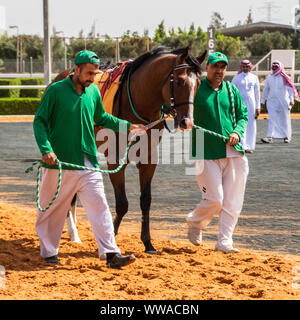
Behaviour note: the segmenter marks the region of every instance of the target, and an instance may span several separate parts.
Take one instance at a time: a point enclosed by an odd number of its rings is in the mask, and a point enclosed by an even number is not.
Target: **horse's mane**
[[[181,48],[173,50],[169,49],[168,47],[162,46],[158,46],[152,50],[145,53],[140,56],[131,62],[127,64],[124,70],[120,79],[120,87],[122,87],[123,82],[127,79],[129,71],[130,71],[132,75],[144,62],[152,58],[154,58],[164,54],[172,54],[179,55],[185,52],[187,48]],[[201,66],[197,60],[196,60],[193,56],[189,55],[186,59],[187,64],[189,64],[197,73],[201,73]]]
[[[121,98],[123,86],[128,77],[129,71],[131,75],[143,64],[147,61],[153,58],[166,54],[170,54],[179,55],[187,51],[186,47],[173,50],[165,46],[159,46],[143,54],[134,60],[127,64],[120,77],[119,86],[114,98],[114,105],[117,98]],[[201,74],[201,66],[197,59],[191,55],[188,55],[186,59],[186,63],[191,66],[196,73]],[[120,107],[118,112],[120,112]]]

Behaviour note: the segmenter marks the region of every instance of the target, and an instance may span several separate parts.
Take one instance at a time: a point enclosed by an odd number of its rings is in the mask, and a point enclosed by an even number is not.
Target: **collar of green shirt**
[[[77,90],[76,87],[76,86],[73,81],[73,75],[70,75],[67,79],[67,84],[70,85],[72,89],[78,93],[78,95],[80,95]],[[87,88],[83,88],[82,94],[83,93],[85,93],[85,89]]]
[[[214,91],[218,91],[223,89],[225,83],[224,79],[221,84],[217,89],[219,90],[216,90],[216,88],[213,88],[210,82],[207,77],[202,81],[209,87],[207,88],[209,88]]]

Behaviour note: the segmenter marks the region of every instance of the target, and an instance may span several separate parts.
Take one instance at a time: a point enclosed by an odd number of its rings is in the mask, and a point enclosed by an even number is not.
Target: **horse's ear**
[[[185,59],[189,56],[189,49],[191,48],[187,47],[185,49],[184,47],[182,54],[178,57],[180,61],[179,61],[178,65],[180,63],[183,63]]]
[[[205,50],[203,54],[200,56],[196,57],[197,60],[201,65],[205,59],[207,55],[207,50]]]

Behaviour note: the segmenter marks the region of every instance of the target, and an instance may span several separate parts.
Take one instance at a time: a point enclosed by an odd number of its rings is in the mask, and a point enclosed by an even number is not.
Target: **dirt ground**
[[[39,243],[34,229],[35,215],[35,210],[31,208],[19,207],[10,204],[0,203],[0,232],[1,236],[0,245],[0,261],[6,270],[6,290],[0,290],[0,299],[63,299],[136,300],[145,300],[152,299],[165,300],[240,299],[300,299],[300,290],[294,289],[292,283],[296,275],[292,273],[293,268],[300,265],[300,257],[291,255],[281,255],[269,252],[260,252],[243,249],[237,254],[225,254],[213,251],[213,246],[206,243],[200,247],[196,247],[185,241],[179,241],[155,238],[154,244],[158,250],[158,255],[148,255],[144,253],[138,234],[134,232],[135,226],[131,226],[132,232],[128,232],[127,224],[122,225],[121,232],[117,237],[117,242],[123,252],[127,254],[134,253],[137,258],[136,262],[120,270],[108,269],[103,261],[98,260],[97,247],[88,221],[80,221],[78,227],[81,238],[83,244],[75,244],[70,242],[65,228],[61,242],[61,247],[59,255],[61,264],[57,266],[48,266],[39,256]]]
[[[83,244],[70,243],[66,228],[62,237],[59,255],[61,265],[51,266],[44,263],[39,254],[39,244],[35,229],[35,175],[25,175],[24,170],[40,156],[34,140],[30,118],[18,123],[0,123],[0,266],[5,267],[5,288],[0,290],[0,299],[33,299],[56,300],[60,299],[85,300],[97,299],[102,300],[120,299],[124,300],[175,299],[185,300],[234,299],[242,300],[255,299],[277,300],[300,299],[300,255],[300,218],[299,214],[300,172],[300,120],[293,118],[293,141],[288,145],[278,141],[271,145],[262,145],[259,140],[266,134],[267,120],[259,120],[256,152],[248,156],[250,171],[247,184],[244,207],[234,234],[234,243],[242,251],[236,255],[214,252],[214,246],[218,231],[218,218],[214,219],[203,236],[204,244],[199,247],[192,246],[186,239],[185,216],[201,199],[194,177],[185,175],[186,169],[191,164],[169,165],[159,164],[152,185],[151,229],[154,247],[158,250],[158,255],[146,255],[140,239],[140,219],[137,174],[134,166],[128,166],[126,188],[129,201],[129,212],[122,223],[117,240],[123,254],[136,254],[137,262],[120,270],[107,269],[104,261],[98,259],[97,246],[83,208],[78,202],[78,230]],[[114,215],[114,197],[108,177],[103,176],[108,201]]]

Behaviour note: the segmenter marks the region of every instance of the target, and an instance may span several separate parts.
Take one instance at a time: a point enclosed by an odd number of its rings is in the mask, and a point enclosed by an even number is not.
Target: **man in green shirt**
[[[147,130],[143,125],[133,124],[115,117],[105,112],[103,106],[100,93],[97,86],[92,82],[99,71],[100,59],[93,51],[84,50],[79,52],[75,59],[74,75],[49,86],[42,99],[35,116],[33,127],[36,140],[44,162],[43,175],[40,192],[40,202],[42,206],[47,205],[56,191],[58,174],[56,162],[56,158],[64,162],[90,167],[99,167],[96,156],[97,152],[94,134],[94,121],[97,125],[117,131],[127,132],[134,130]],[[121,255],[120,250],[116,244],[115,240],[111,213],[109,209],[104,191],[102,173],[85,170],[72,170],[72,168],[63,166],[62,182],[59,194],[51,207],[45,213],[37,211],[36,229],[40,242],[40,252],[45,261],[51,263],[59,263],[57,256],[61,237],[67,213],[74,195],[77,194],[88,215],[98,245],[99,257],[106,256],[108,267],[117,268],[132,263],[135,259],[134,255],[125,256]]]
[[[229,138],[227,140],[206,132],[204,134],[203,139],[197,139],[197,132],[193,128],[192,137],[192,155],[195,160],[197,181],[202,195],[202,200],[187,217],[188,229],[188,238],[194,245],[200,245],[202,241],[202,231],[210,222],[215,215],[219,215],[219,234],[215,249],[227,253],[239,252],[233,246],[232,235],[242,209],[245,189],[248,172],[248,161],[244,154],[244,150],[239,143],[244,133],[248,119],[247,109],[238,90],[234,85],[227,83],[223,80],[225,76],[228,63],[227,57],[218,51],[209,56],[206,68],[207,77],[201,81],[194,100],[194,124]]]

